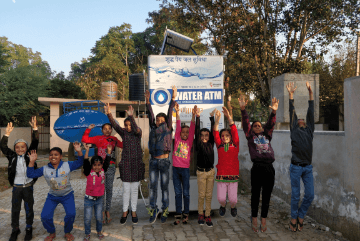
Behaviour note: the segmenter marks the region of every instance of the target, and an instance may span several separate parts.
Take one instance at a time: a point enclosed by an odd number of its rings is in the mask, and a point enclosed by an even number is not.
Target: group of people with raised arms
[[[120,224],[125,224],[130,211],[129,206],[131,201],[131,217],[134,224],[138,222],[136,211],[137,205],[139,182],[144,179],[145,167],[142,158],[141,137],[143,132],[137,125],[133,117],[134,109],[129,105],[123,129],[114,119],[107,103],[105,110],[110,122],[102,125],[102,136],[88,137],[94,125],[90,125],[84,134],[82,140],[85,150],[84,156],[79,143],[73,143],[74,149],[78,155],[78,160],[71,162],[62,161],[62,150],[57,147],[51,149],[49,155],[49,164],[37,169],[36,161],[37,157],[36,151],[39,140],[35,116],[30,123],[33,130],[30,148],[24,139],[15,140],[13,152],[7,145],[8,138],[14,127],[9,122],[1,142],[1,149],[9,161],[9,182],[13,186],[11,218],[12,233],[9,241],[15,241],[19,233],[19,215],[23,199],[26,215],[26,240],[32,240],[32,226],[34,217],[33,206],[33,186],[38,178],[43,175],[50,189],[41,214],[41,221],[49,234],[44,241],[52,241],[56,236],[53,218],[56,206],[61,203],[65,209],[64,228],[65,237],[67,241],[75,240],[71,233],[76,214],[75,208],[74,191],[70,182],[70,173],[82,166],[86,181],[86,188],[84,200],[84,218],[85,234],[84,241],[90,240],[92,211],[95,212],[97,238],[103,239],[102,224],[111,222],[110,212],[112,195],[112,188],[115,172],[115,146],[123,149],[119,165],[120,177],[123,183],[123,212],[120,219]],[[227,199],[230,203],[230,213],[235,218],[237,214],[237,195],[239,175],[239,158],[240,143],[237,129],[232,118],[231,109],[223,108],[223,114],[231,128],[219,130],[221,111],[214,109],[210,114],[211,129],[204,128],[200,129],[200,117],[202,110],[195,105],[192,111],[190,126],[181,125],[179,105],[175,101],[177,93],[176,87],[172,87],[173,91],[167,114],[161,113],[154,116],[150,102],[150,94],[147,90],[145,94],[149,116],[149,152],[151,156],[149,163],[150,188],[149,193],[150,209],[149,207],[150,223],[154,223],[158,217],[157,192],[159,177],[162,195],[161,222],[165,224],[169,213],[169,183],[170,155],[172,151],[172,169],[176,211],[174,225],[187,224],[189,220],[190,188],[190,157],[193,144],[197,154],[198,212],[198,224],[213,227],[210,215],[214,181],[217,181],[217,197],[220,205],[219,212],[220,216],[225,216]],[[312,143],[314,128],[314,105],[312,90],[309,83],[306,84],[310,97],[306,122],[296,116],[293,97],[296,87],[290,82],[287,86],[289,94],[290,127],[292,147],[292,155],[290,173],[292,189],[290,231],[302,231],[304,217],[314,197],[312,166]],[[259,232],[257,221],[260,192],[262,192],[262,199],[260,231],[265,232],[270,199],[275,179],[275,171],[273,164],[275,157],[271,142],[279,102],[276,98],[272,98],[271,112],[267,123],[263,126],[260,121],[255,121],[250,125],[249,117],[245,109],[247,102],[244,95],[240,95],[239,104],[241,110],[243,130],[248,143],[250,156],[253,163],[251,170],[251,227],[254,232]],[[300,196],[300,177],[305,185],[305,196],[300,209],[298,205]],[[176,127],[174,145],[172,138],[172,112],[174,108],[176,113]],[[89,144],[95,144],[98,151],[89,161]],[[214,167],[214,149],[216,145],[218,161],[216,174]],[[122,141],[111,135],[113,128],[121,137]]]

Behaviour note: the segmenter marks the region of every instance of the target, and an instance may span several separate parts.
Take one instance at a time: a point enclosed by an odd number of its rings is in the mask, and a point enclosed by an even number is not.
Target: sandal
[[[64,237],[65,237],[66,241],[74,241],[75,238],[74,237],[71,233],[66,233]]]
[[[91,237],[91,235],[89,234],[85,236],[83,241],[89,241]]]
[[[252,217],[250,217],[251,222],[251,226],[254,233],[258,233],[260,231],[256,228],[258,227],[254,225],[252,221]]]
[[[104,216],[102,223],[105,224],[107,223],[107,216],[105,214],[105,218]]]
[[[260,224],[260,229],[262,233],[266,232],[267,230],[267,228],[266,223],[263,227],[262,224]]]
[[[297,230],[297,224],[295,224],[297,223],[293,224],[290,219],[289,226],[289,230],[293,232],[296,232]],[[290,225],[291,225],[293,229],[291,229]]]
[[[300,223],[299,218],[297,218],[297,229],[300,233],[302,231],[303,227],[303,223]]]
[[[98,232],[97,235],[100,240],[104,238],[105,236],[100,232]]]
[[[51,240],[55,239],[56,235],[56,233],[54,233],[50,234],[50,235],[46,237],[44,241],[53,241]]]
[[[178,225],[180,222],[182,217],[181,213],[180,215],[176,215],[174,216],[175,218],[174,225]]]
[[[183,224],[187,224],[188,222],[188,218],[189,214],[183,213],[182,222]]]

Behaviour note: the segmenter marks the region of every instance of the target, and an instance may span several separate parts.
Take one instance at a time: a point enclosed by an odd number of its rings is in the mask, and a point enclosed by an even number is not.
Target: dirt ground
[[[0,192],[4,191],[5,190],[6,190],[11,187],[9,183],[8,178],[7,168],[0,168]]]

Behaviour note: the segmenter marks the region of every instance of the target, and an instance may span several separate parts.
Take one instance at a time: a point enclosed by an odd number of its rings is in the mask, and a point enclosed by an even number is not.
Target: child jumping
[[[156,220],[159,210],[156,205],[157,201],[157,193],[159,173],[160,173],[160,177],[162,194],[162,211],[161,221],[162,223],[166,222],[169,212],[168,213],[169,199],[169,192],[168,188],[169,182],[169,170],[170,164],[169,155],[172,149],[172,112],[175,105],[175,101],[177,90],[175,86],[171,87],[173,91],[172,98],[169,105],[168,114],[162,113],[157,114],[155,120],[150,101],[150,95],[149,91],[145,91],[146,105],[149,112],[149,126],[150,130],[149,141],[149,150],[151,157],[149,164],[150,184],[149,198],[151,210],[149,210],[150,217],[149,222],[153,224]]]
[[[19,218],[22,200],[24,200],[24,206],[25,206],[26,218],[25,241],[32,239],[32,226],[34,217],[33,204],[34,206],[33,186],[37,180],[37,178],[32,179],[27,177],[27,167],[30,161],[29,155],[31,150],[37,150],[39,140],[39,136],[36,124],[36,117],[34,116],[31,121],[30,124],[33,130],[32,137],[32,141],[30,146],[28,149],[28,143],[23,139],[16,140],[14,144],[14,151],[8,148],[8,139],[14,128],[11,122],[7,124],[6,133],[2,138],[1,143],[1,150],[8,160],[8,179],[11,186],[13,186],[12,197],[11,222],[12,232],[9,241],[16,241],[17,237],[20,233],[19,224]],[[36,164],[34,168],[37,168]]]
[[[138,189],[140,181],[144,179],[145,169],[145,165],[142,160],[142,154],[141,141],[142,131],[137,125],[135,121],[133,116],[134,110],[132,106],[130,105],[127,111],[128,117],[124,120],[124,124],[125,128],[120,127],[115,121],[110,111],[109,104],[107,104],[106,113],[113,127],[117,133],[121,136],[124,146],[121,157],[121,162],[119,163],[120,177],[123,182],[123,214],[120,220],[120,224],[125,224],[129,213],[129,202],[131,196],[131,201],[132,221],[134,224],[138,223],[138,218],[136,213],[138,196]]]
[[[115,163],[116,163],[115,152],[115,146],[123,148],[123,143],[113,136],[111,136],[112,131],[112,127],[110,123],[106,123],[102,125],[102,131],[103,135],[99,136],[89,137],[90,131],[96,126],[92,123],[85,131],[81,141],[85,143],[91,144],[95,144],[98,149],[97,155],[102,157],[104,161],[106,157],[106,149],[109,144],[114,148],[111,154],[111,158],[110,163],[108,169],[105,173],[105,199],[103,199],[104,203],[103,214],[103,223],[109,224],[112,220],[109,213],[111,206],[113,188],[113,184],[116,170]]]
[[[60,147],[55,147],[50,150],[49,157],[50,162],[46,165],[38,169],[34,169],[35,161],[37,157],[36,152],[32,150],[31,155],[36,155],[36,158],[30,158],[30,162],[27,168],[27,174],[28,178],[39,178],[43,175],[50,188],[50,190],[46,199],[41,215],[41,220],[45,229],[51,234],[45,238],[45,241],[52,241],[56,236],[54,223],[53,221],[54,211],[58,204],[62,204],[65,210],[66,215],[64,219],[64,231],[66,240],[70,241],[74,240],[74,236],[71,233],[76,214],[74,196],[74,192],[70,182],[70,172],[82,167],[84,158],[81,150],[80,143],[74,143],[74,148],[78,155],[78,160],[73,162],[66,162],[62,161],[62,151]]]
[[[211,211],[211,205],[214,182],[215,171],[214,166],[214,138],[213,134],[214,122],[214,115],[216,112],[215,108],[210,114],[211,129],[210,131],[206,128],[200,129],[200,116],[201,112],[198,107],[196,118],[195,137],[195,146],[197,153],[197,168],[196,175],[197,173],[198,193],[198,224],[203,225],[206,221],[206,225],[209,227],[213,226],[210,215]],[[204,214],[204,199],[205,201],[205,217]]]
[[[218,159],[216,180],[217,182],[217,194],[218,200],[221,205],[219,211],[220,216],[224,217],[226,210],[226,196],[227,194],[230,202],[231,210],[231,215],[236,218],[237,212],[236,206],[237,200],[237,194],[239,174],[239,162],[238,158],[239,148],[239,139],[237,129],[226,107],[222,107],[223,109],[224,116],[227,117],[230,129],[222,129],[219,134],[218,128],[221,115],[220,111],[216,112],[214,131],[213,133],[218,152]]]
[[[88,158],[89,148],[89,144],[84,144],[86,151],[83,166],[84,174],[87,178],[86,186],[86,190],[84,200],[84,216],[85,236],[84,241],[90,241],[91,223],[93,209],[95,214],[96,222],[96,228],[97,234],[99,239],[103,239],[104,235],[101,233],[102,229],[102,213],[103,201],[105,190],[105,172],[107,171],[111,158],[111,154],[114,148],[109,144],[107,147],[107,153],[105,161],[101,157],[96,155],[91,158],[91,164]]]
[[[175,103],[176,117],[176,129],[175,136],[174,151],[172,156],[173,164],[173,183],[175,192],[175,196],[176,212],[174,225],[178,225],[182,219],[182,224],[187,224],[188,220],[189,212],[190,195],[189,191],[190,187],[190,162],[191,150],[194,138],[195,126],[195,117],[197,110],[197,106],[195,105],[192,111],[192,118],[190,126],[181,126],[179,103]],[[184,199],[184,210],[182,213],[182,199]]]

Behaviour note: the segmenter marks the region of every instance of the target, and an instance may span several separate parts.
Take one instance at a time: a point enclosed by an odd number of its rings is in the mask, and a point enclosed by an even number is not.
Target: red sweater
[[[85,131],[81,141],[90,144],[95,144],[98,149],[98,151],[97,155],[102,157],[104,161],[106,157],[106,153],[107,145],[111,144],[114,148],[113,147],[112,159],[114,159],[114,155],[115,146],[122,148],[123,148],[123,143],[113,136],[104,136],[106,135],[90,137],[89,136],[91,129],[86,129]],[[113,160],[111,161],[110,162],[110,167],[115,166],[115,162]]]
[[[225,182],[236,182],[239,178],[239,162],[238,158],[239,148],[239,141],[238,132],[236,127],[234,124],[230,126],[231,131],[232,141],[229,145],[229,149],[225,152],[225,146],[222,142],[218,131],[213,131],[215,143],[216,143],[218,154],[218,163],[216,166],[217,170],[216,181]]]

